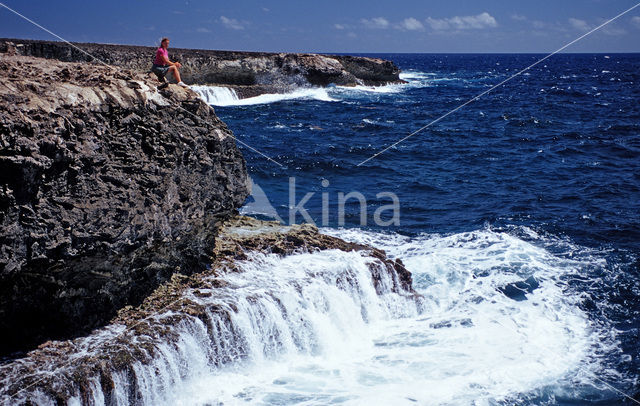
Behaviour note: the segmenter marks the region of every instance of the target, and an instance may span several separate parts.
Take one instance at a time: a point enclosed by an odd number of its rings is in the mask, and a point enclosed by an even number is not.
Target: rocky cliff
[[[61,338],[84,333],[108,320],[124,305],[140,303],[151,291],[177,271],[186,275],[210,265],[217,224],[241,206],[249,192],[245,164],[231,131],[216,116],[214,111],[189,90],[173,85],[161,92],[156,89],[157,83],[146,75],[128,70],[118,71],[98,64],[68,63],[29,57],[0,54],[0,334],[0,348],[3,354],[27,348],[50,338]]]
[[[331,55],[283,53],[239,52],[169,48],[170,58],[182,62],[181,72],[183,80],[188,84],[227,86],[235,89],[239,97],[249,97],[264,93],[284,92],[300,86],[325,86],[329,84],[352,86],[360,84],[369,85],[379,85],[402,82],[399,77],[400,70],[392,62],[376,58],[359,57],[342,55]],[[148,72],[157,48],[137,46],[75,43],[76,48],[61,42],[9,39],[0,39],[0,53],[14,47],[18,54],[66,61],[83,62],[90,62],[93,58],[78,49],[83,50],[106,64],[123,67],[141,72]]]

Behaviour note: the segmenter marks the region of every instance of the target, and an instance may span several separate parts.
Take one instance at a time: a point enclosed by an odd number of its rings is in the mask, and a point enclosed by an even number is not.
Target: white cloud
[[[370,28],[381,29],[385,29],[389,27],[389,21],[383,17],[374,17],[376,18],[366,19],[362,19],[361,22],[366,26]]]
[[[536,20],[532,22],[532,25],[537,29],[543,29],[547,27],[547,24],[541,21],[537,20]]]
[[[434,30],[440,31],[445,30],[456,30],[481,29],[495,27],[498,25],[496,19],[487,12],[482,13],[474,16],[455,16],[450,18],[436,19],[429,17],[426,21],[429,26]]]
[[[345,25],[339,24],[334,24],[334,28],[338,30],[344,30],[346,28]]]
[[[523,15],[520,15],[516,13],[516,14],[511,15],[511,19],[515,20],[516,21],[526,21],[527,19],[527,17]]]
[[[211,30],[208,29],[203,27],[200,27],[196,29],[197,32],[202,33],[211,33]]]
[[[430,17],[429,16],[426,20],[427,24],[434,30],[439,31],[443,30],[447,30],[450,28],[450,24],[448,23],[447,19],[434,19]]]
[[[241,22],[237,20],[232,18],[228,18],[224,16],[220,16],[220,22],[227,28],[237,30],[243,30],[244,26]]]
[[[627,31],[621,28],[618,28],[614,26],[612,27],[606,27],[602,30],[604,34],[612,36],[619,36],[627,34]]]
[[[422,23],[416,19],[412,17],[404,19],[399,26],[401,29],[410,30],[410,31],[415,30],[424,30],[424,27]]]
[[[587,22],[583,20],[574,18],[569,18],[569,20],[568,20],[570,24],[574,29],[584,31],[588,31],[590,28]]]
[[[636,27],[640,28],[640,16],[635,16],[631,18],[632,25],[633,23]]]

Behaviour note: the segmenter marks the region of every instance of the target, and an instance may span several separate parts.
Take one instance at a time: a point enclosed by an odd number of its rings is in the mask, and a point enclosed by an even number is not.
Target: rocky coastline
[[[266,93],[284,93],[300,87],[336,85],[349,86],[363,85],[378,86],[393,83],[403,83],[399,76],[401,70],[390,61],[375,58],[341,55],[223,51],[171,48],[170,51],[171,59],[182,63],[181,74],[184,81],[191,85],[206,85],[227,87],[234,90],[240,98],[252,97]],[[37,57],[69,62],[95,62],[92,56],[104,63],[143,73],[149,72],[155,48],[142,46],[86,43],[74,43],[75,48],[63,42],[11,39],[0,39],[0,52],[14,52],[19,55]]]
[[[215,339],[221,324],[233,332],[231,312],[237,311],[233,301],[226,299],[213,303],[208,300],[226,287],[225,274],[239,272],[238,263],[257,260],[256,256],[269,255],[285,256],[331,250],[356,253],[367,260],[372,281],[378,294],[396,293],[407,300],[418,302],[419,296],[413,291],[411,273],[406,270],[400,259],[389,260],[382,250],[321,234],[316,227],[309,225],[284,226],[276,222],[266,222],[243,216],[233,216],[220,225],[213,251],[213,262],[208,268],[190,275],[175,273],[171,279],[154,290],[140,305],[123,307],[107,326],[93,332],[91,336],[61,341],[47,341],[16,362],[0,366],[0,382],[5,389],[0,394],[0,402],[10,398],[14,404],[26,404],[42,402],[68,403],[72,398],[91,405],[98,392],[105,404],[119,404],[124,396],[128,404],[136,404],[143,400],[146,384],[139,373],[141,365],[150,365],[164,355],[162,347],[177,347],[182,337],[176,326],[200,325],[207,334],[207,346],[226,346]],[[240,348],[216,348],[219,353],[209,354],[211,363],[220,366],[242,358],[244,349]],[[115,381],[124,379],[130,387],[124,391]]]
[[[236,264],[261,255],[287,256],[330,250],[353,253],[367,260],[368,279],[378,294],[394,294],[412,300],[411,276],[400,260],[390,261],[381,250],[324,235],[307,225],[289,227],[237,216],[251,190],[245,163],[232,132],[195,92],[173,84],[160,91],[157,80],[143,71],[82,62],[67,62],[24,55],[10,47],[0,48],[0,282],[0,404],[66,404],[72,397],[84,405],[98,392],[104,404],[137,403],[144,385],[134,367],[158,361],[163,348],[177,346],[183,326],[199,326],[211,333],[215,327],[236,328],[224,325],[235,305],[223,306],[199,299],[215,297],[225,285],[222,274],[238,271]],[[228,362],[230,355],[210,353],[207,361],[218,366]],[[125,396],[115,381],[131,386]],[[347,274],[344,285],[354,283]],[[129,400],[114,400],[117,394]],[[227,351],[239,351],[231,344]]]

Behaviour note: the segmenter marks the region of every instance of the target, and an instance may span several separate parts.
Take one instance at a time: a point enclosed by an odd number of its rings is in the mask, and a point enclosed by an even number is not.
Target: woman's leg
[[[181,79],[178,68],[177,67],[172,65],[172,66],[169,67],[169,72],[171,72],[179,84],[180,81],[181,83]]]

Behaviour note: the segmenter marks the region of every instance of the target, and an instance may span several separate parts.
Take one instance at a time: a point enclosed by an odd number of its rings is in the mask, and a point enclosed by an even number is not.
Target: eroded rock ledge
[[[356,253],[369,259],[368,266],[376,289],[383,289],[380,285],[384,273],[392,282],[385,293],[394,292],[413,300],[419,300],[411,286],[411,274],[403,267],[401,260],[389,260],[383,251],[369,246],[347,242],[318,232],[317,228],[309,225],[283,226],[278,223],[261,221],[239,215],[222,224],[213,252],[215,260],[207,270],[189,275],[175,273],[169,281],[158,288],[138,306],[128,306],[120,310],[109,326],[95,332],[90,336],[73,340],[47,342],[21,359],[0,367],[0,400],[11,399],[13,404],[26,404],[36,398],[65,404],[72,396],[88,404],[99,390],[106,404],[115,404],[116,388],[114,382],[116,377],[127,382],[126,397],[131,404],[141,400],[142,392],[149,389],[136,365],[150,365],[156,358],[166,356],[162,349],[177,348],[181,338],[177,326],[186,326],[193,322],[204,326],[213,344],[219,339],[214,333],[220,323],[226,323],[233,331],[231,312],[235,312],[233,302],[202,300],[202,298],[215,297],[220,289],[226,286],[225,274],[242,271],[238,266],[239,261],[251,261],[255,254],[274,254],[282,256],[333,249]],[[236,359],[228,359],[211,348],[210,353],[201,355],[215,365],[223,365],[229,362],[243,360],[242,348],[237,348]]]
[[[194,92],[172,85],[162,93],[156,90],[157,83],[144,74],[87,63],[68,63],[29,57],[0,54],[0,329],[0,350],[3,354],[30,348],[46,339],[67,337],[85,333],[109,320],[123,305],[140,303],[151,291],[177,271],[187,275],[210,264],[217,223],[233,214],[249,194],[245,162],[230,130]]]
[[[404,82],[399,78],[400,70],[394,63],[383,59],[342,55],[324,55],[316,54],[222,51],[170,48],[171,59],[180,61],[183,65],[181,72],[184,81],[189,84],[226,86],[234,89],[241,98],[250,97],[265,93],[282,93],[301,86],[326,86],[330,84],[353,86],[361,84],[373,86]],[[156,48],[139,46],[75,43],[73,44],[107,64],[148,73]],[[0,39],[0,52],[11,50],[19,54],[75,62],[92,62],[92,57],[62,42],[12,39]]]

